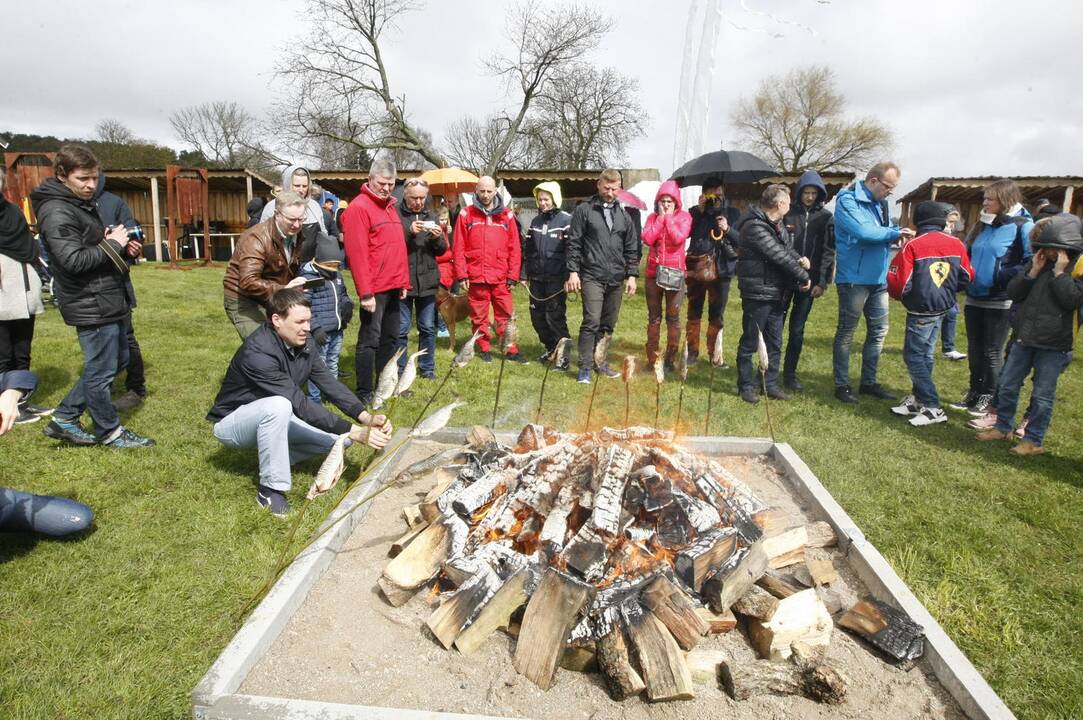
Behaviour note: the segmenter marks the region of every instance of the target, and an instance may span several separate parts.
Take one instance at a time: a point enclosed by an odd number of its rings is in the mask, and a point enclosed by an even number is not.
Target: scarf
[[[35,263],[39,256],[38,248],[21,211],[13,204],[0,196],[0,253],[22,263]]]
[[[982,211],[979,216],[980,222],[989,225],[993,223],[998,216],[995,214]],[[1007,210],[1007,212],[1003,214],[1009,217],[1013,217],[1019,214],[1022,209],[1022,205],[1018,203]]]

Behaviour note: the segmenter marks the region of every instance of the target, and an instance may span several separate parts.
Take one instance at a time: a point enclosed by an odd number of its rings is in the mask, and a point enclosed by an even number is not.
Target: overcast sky
[[[937,0],[875,1],[843,0],[724,0],[724,19],[717,46],[717,68],[712,93],[708,148],[734,145],[727,109],[736,98],[753,94],[761,78],[807,64],[826,64],[834,70],[853,114],[875,115],[895,130],[904,191],[935,175],[1083,175],[1083,95],[1078,91],[1083,15],[1071,0],[1032,2]],[[7,6],[4,56],[8,66],[0,78],[0,130],[86,137],[102,117],[118,117],[138,135],[179,148],[167,118],[179,107],[214,100],[235,100],[259,115],[270,104],[276,90],[271,71],[276,56],[306,27],[302,2],[219,0],[188,0],[176,3],[56,0]],[[406,16],[384,44],[394,90],[406,96],[414,121],[440,138],[447,124],[461,114],[490,112],[506,98],[505,89],[481,70],[481,58],[500,49],[504,17],[499,4],[443,1]],[[661,3],[628,0],[604,5],[616,14],[613,29],[594,57],[641,81],[642,103],[652,116],[649,134],[629,148],[630,167],[658,167],[664,178],[672,169],[674,119],[690,0]]]

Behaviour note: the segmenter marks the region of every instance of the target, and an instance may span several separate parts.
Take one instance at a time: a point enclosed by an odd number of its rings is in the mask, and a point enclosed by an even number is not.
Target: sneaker
[[[973,416],[980,417],[989,413],[992,408],[992,402],[993,396],[990,394],[981,394],[971,406],[967,408],[967,412]]]
[[[1044,454],[1046,451],[1044,447],[1040,445],[1038,445],[1026,440],[1024,440],[1010,448],[1009,451],[1017,455],[1023,456]]]
[[[117,449],[127,449],[149,447],[155,446],[155,441],[146,437],[140,436],[121,426],[112,434],[110,439],[102,441],[102,444]]]
[[[891,412],[900,416],[914,416],[921,412],[922,408],[917,402],[914,395],[907,395],[900,404],[891,408]]]
[[[554,366],[556,370],[561,371],[567,371],[570,367],[570,360],[566,354],[558,363]]]
[[[98,440],[91,434],[84,429],[78,421],[70,421],[53,418],[47,426],[43,429],[43,433],[48,437],[79,446],[90,446],[98,444]]]
[[[944,351],[942,356],[946,359],[954,361],[960,361],[965,359],[968,357],[966,353],[963,353],[953,349],[954,350]]]
[[[20,409],[19,413],[14,422],[16,425],[33,423],[41,419],[41,416],[33,413],[25,409]]]
[[[54,408],[40,406],[27,402],[25,402],[18,405],[20,412],[25,412],[40,417],[51,416],[54,411]]]
[[[977,400],[979,393],[973,390],[969,390],[962,400],[948,404],[950,408],[963,411],[967,410]]]
[[[1014,435],[1018,438],[1022,439],[1025,435],[1026,428],[1030,418],[1024,417],[1021,423],[1014,432]],[[994,416],[994,422],[995,420],[995,414]]]
[[[878,399],[889,400],[893,401],[897,399],[894,395],[887,390],[879,383],[876,383],[868,385],[860,385],[858,392],[859,394],[870,395]]]
[[[740,393],[740,398],[747,403],[752,404],[758,403],[760,399],[759,396],[753,388],[749,387],[741,390]]]
[[[521,364],[527,364],[530,362],[525,358],[524,358],[520,352],[513,352],[511,353],[507,353],[505,357],[506,361]]]
[[[549,362],[552,356],[552,351],[546,351],[539,356],[538,361],[541,364],[545,364]]]
[[[604,363],[596,369],[598,372],[609,378],[617,378],[621,376],[620,372],[616,371],[609,367],[608,363]]]
[[[141,394],[134,390],[128,390],[113,403],[118,411],[129,411],[140,405],[145,400],[145,395]]]
[[[945,412],[942,408],[933,408],[925,407],[907,421],[912,425],[917,427],[946,422],[948,418]]]
[[[274,517],[283,518],[287,516],[289,512],[289,504],[284,494],[279,491],[260,485],[257,489],[257,501],[260,506],[268,510]]]
[[[450,338],[450,333],[446,328],[442,328],[437,330],[436,337],[439,338]]]
[[[846,385],[842,386],[837,386],[835,390],[835,398],[844,403],[857,403],[858,399],[853,394],[850,386]]]
[[[492,363],[492,356],[491,351],[482,351],[478,353],[479,359],[483,362],[488,363]]]
[[[425,380],[435,380],[436,376],[434,372],[426,372],[421,374],[421,378]]]
[[[780,388],[776,387],[772,387],[767,389],[766,393],[767,397],[775,400],[784,401],[790,400],[791,396]]]
[[[997,419],[996,413],[989,413],[979,418],[975,418],[967,422],[967,427],[977,430],[987,430],[995,427]]]
[[[994,427],[979,433],[976,435],[976,439],[980,441],[1009,440],[1012,436],[1011,433],[1002,432]]]
[[[794,376],[789,378],[784,378],[783,383],[784,387],[792,391],[796,392],[800,392],[804,390],[803,384],[798,381]]]
[[[591,384],[591,371],[588,369],[579,369],[577,377],[577,383],[582,384]]]

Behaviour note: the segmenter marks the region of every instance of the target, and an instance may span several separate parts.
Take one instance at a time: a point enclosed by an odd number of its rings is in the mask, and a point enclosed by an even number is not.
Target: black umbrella
[[[719,178],[725,183],[751,182],[779,175],[778,171],[750,152],[718,150],[704,154],[687,162],[675,171],[672,176],[681,187],[701,185],[709,178]]]

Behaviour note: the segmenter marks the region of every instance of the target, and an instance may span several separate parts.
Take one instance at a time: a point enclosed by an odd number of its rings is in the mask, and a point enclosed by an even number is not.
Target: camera
[[[144,243],[145,235],[141,226],[137,224],[135,227],[127,229],[127,234],[128,240],[137,242],[141,244]]]
[[[435,231],[439,229],[439,224],[435,222],[431,221],[424,221],[420,223],[420,224],[423,229],[429,231]]]

